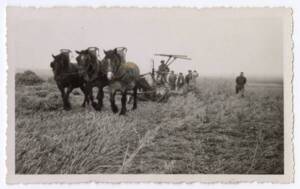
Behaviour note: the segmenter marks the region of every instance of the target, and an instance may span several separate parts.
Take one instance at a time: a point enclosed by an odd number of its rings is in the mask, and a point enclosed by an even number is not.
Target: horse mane
[[[115,49],[106,51],[107,55],[110,57],[114,56],[117,57],[119,65],[120,64],[122,63],[122,58],[120,54],[118,52],[116,47]]]
[[[92,53],[87,49],[85,50],[80,51],[80,54],[89,56],[91,61],[91,63],[95,64],[99,63],[98,62],[97,56]]]
[[[99,61],[98,60],[97,56],[89,51],[90,50],[86,50],[87,55],[91,56],[90,57],[91,62],[90,63],[89,65],[92,66],[92,70],[90,70],[91,72],[94,71],[99,71],[97,69]]]
[[[84,50],[80,51],[80,54],[84,56],[88,56],[89,57],[89,61],[87,62],[89,67],[87,71],[87,73],[89,76],[93,76],[94,74],[94,76],[99,74],[99,66],[101,66],[101,61],[99,61],[96,55],[92,53],[89,49]]]
[[[69,70],[70,64],[70,60],[69,56],[63,53],[60,54],[56,56],[55,57],[55,65],[56,73],[59,74],[65,72],[67,72]]]

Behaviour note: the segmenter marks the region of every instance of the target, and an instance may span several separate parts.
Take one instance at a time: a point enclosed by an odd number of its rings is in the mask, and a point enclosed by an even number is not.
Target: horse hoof
[[[97,111],[101,111],[101,109],[102,107],[95,103],[92,103],[92,107]]]
[[[127,114],[124,112],[120,112],[119,116],[120,115],[125,116]]]
[[[116,106],[112,106],[111,108],[113,113],[117,113],[118,112],[118,108]]]
[[[91,103],[92,107],[96,107],[97,105],[97,103],[93,102]]]
[[[97,111],[101,111],[102,108],[101,107],[97,107],[97,106],[93,108]]]
[[[64,107],[65,112],[66,111],[70,111],[71,109],[71,107]]]

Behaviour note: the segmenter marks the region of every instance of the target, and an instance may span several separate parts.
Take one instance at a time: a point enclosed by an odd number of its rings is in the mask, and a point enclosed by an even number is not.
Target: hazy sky
[[[17,68],[42,69],[50,69],[49,64],[52,59],[51,54],[58,54],[60,48],[68,48],[73,51],[84,49],[90,46],[98,46],[101,50],[124,46],[128,47],[127,59],[137,63],[140,67],[142,73],[151,71],[151,59],[154,53],[184,54],[193,59],[189,61],[178,60],[170,67],[177,72],[185,72],[189,69],[197,69],[201,75],[232,76],[242,71],[247,75],[282,77],[283,55],[283,41],[282,20],[270,9],[253,10],[255,9],[244,9],[240,11],[236,9],[206,9],[202,10],[190,9],[118,9],[58,8],[54,9],[10,8],[7,15],[8,27],[8,55],[9,63],[15,64]],[[159,61],[156,57],[155,62],[158,67]],[[73,58],[77,55],[73,52]]]

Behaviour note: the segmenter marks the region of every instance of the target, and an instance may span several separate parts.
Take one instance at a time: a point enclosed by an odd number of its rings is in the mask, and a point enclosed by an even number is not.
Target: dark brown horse
[[[52,56],[54,60],[50,63],[50,67],[51,67],[54,74],[54,79],[61,93],[62,98],[63,102],[63,106],[65,110],[69,110],[71,109],[71,105],[69,101],[69,96],[73,89],[76,88],[80,88],[84,94],[84,101],[82,105],[84,107],[87,102],[88,105],[89,101],[88,96],[85,89],[85,82],[81,76],[79,75],[78,68],[76,64],[70,63],[69,55],[65,53],[61,53],[61,54],[54,56],[53,54]],[[67,89],[67,91],[64,90]]]
[[[89,95],[91,95],[90,98],[92,102],[92,105],[96,111],[101,111],[103,105],[103,101],[104,95],[103,89],[107,84],[108,86],[108,81],[106,77],[102,71],[101,70],[101,62],[98,60],[96,51],[99,50],[94,48],[92,49],[88,48],[88,49],[80,51],[75,51],[78,55],[76,58],[79,69],[80,70],[80,74],[84,79],[87,85],[87,90]],[[97,87],[98,89],[97,99],[98,103],[96,103],[93,99],[93,92],[92,92],[94,87]]]
[[[103,70],[109,82],[110,96],[111,107],[113,112],[116,113],[118,112],[118,108],[115,103],[115,96],[117,92],[121,92],[122,97],[121,98],[122,107],[119,115],[124,115],[126,112],[127,92],[133,90],[133,110],[137,108],[137,91],[138,87],[137,84],[140,77],[140,72],[138,66],[134,63],[130,62],[126,62],[126,63],[122,61],[122,56],[118,53],[117,49],[113,49],[115,50],[104,51],[105,55],[104,60],[103,58],[102,64]]]

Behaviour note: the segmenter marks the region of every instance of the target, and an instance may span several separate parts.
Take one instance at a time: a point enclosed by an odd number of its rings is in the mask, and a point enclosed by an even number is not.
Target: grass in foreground
[[[71,100],[74,108],[70,111],[63,111],[60,96],[54,84],[48,82],[33,86],[17,86],[16,91],[16,174],[72,174],[129,173],[137,173],[196,174],[200,173],[207,174],[283,174],[283,86],[247,86],[246,98],[239,98],[234,93],[234,87],[230,81],[207,79],[201,79],[194,91],[182,96],[171,97],[167,103],[160,104],[152,102],[139,102],[137,111],[128,111],[127,116],[120,116],[112,114],[107,97],[105,101],[105,108],[101,113],[95,111],[91,108],[80,108],[84,96],[72,95]]]

